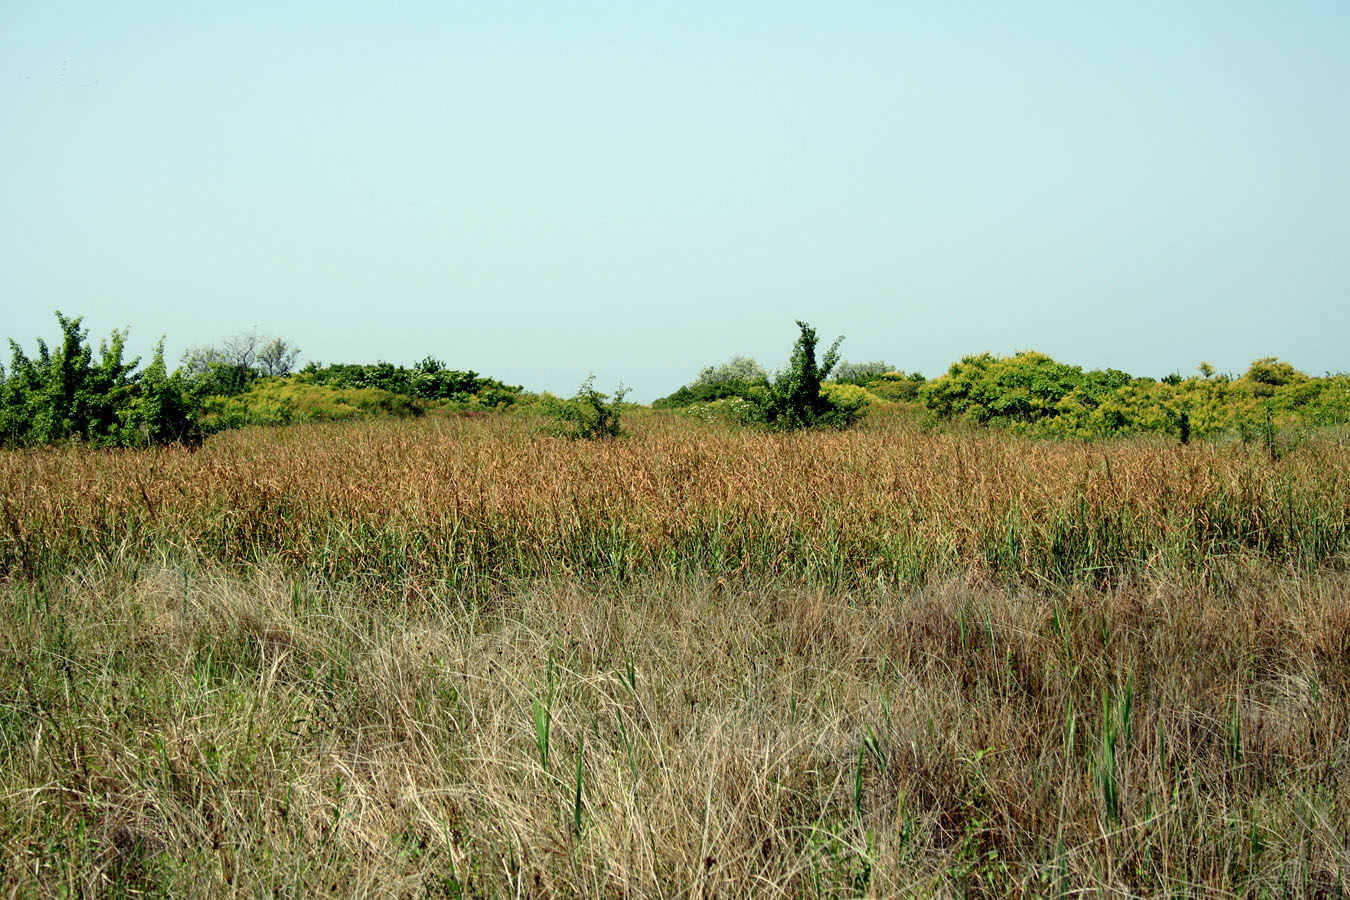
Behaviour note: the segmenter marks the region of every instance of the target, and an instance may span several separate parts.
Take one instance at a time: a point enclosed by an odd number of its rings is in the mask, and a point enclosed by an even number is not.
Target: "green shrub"
[[[411,368],[391,364],[383,361],[368,365],[357,364],[309,365],[297,377],[310,383],[347,388],[373,388],[418,399],[482,407],[509,405],[519,397],[522,388],[481,376],[474,372],[447,369],[441,360],[428,356]]]
[[[773,430],[793,430],[811,428],[843,428],[852,424],[861,413],[865,400],[830,397],[822,391],[822,384],[838,360],[838,348],[843,339],[839,336],[821,361],[817,362],[815,350],[817,342],[816,331],[804,322],[797,320],[800,334],[795,343],[789,365],[770,382],[764,394],[753,398],[758,408],[758,420]]]
[[[156,345],[151,363],[140,375],[131,405],[123,411],[124,424],[139,438],[130,443],[168,444],[172,443],[195,444],[201,441],[203,434],[189,385],[179,373],[168,373],[163,354],[163,338]]]
[[[998,358],[988,353],[967,356],[952,365],[946,374],[926,385],[921,392],[924,403],[939,416],[945,418],[960,417],[976,422],[1029,423],[1058,415],[1058,404],[1076,389],[1085,387],[1084,372],[1078,367],[1061,364],[1042,353],[1025,351],[1008,358]],[[1083,397],[1090,401],[1093,394],[1085,390]]]
[[[822,392],[831,403],[838,405],[855,406],[861,409],[875,403],[883,402],[881,398],[865,387],[858,384],[831,382],[822,385]]]
[[[1340,424],[1350,416],[1350,379],[1343,375],[1311,378],[1275,358],[1257,359],[1243,377],[1236,379],[1216,374],[1211,366],[1202,362],[1199,377],[1168,376],[1156,381],[1112,369],[1088,371],[1056,362],[1042,353],[1026,352],[1000,359],[988,353],[966,357],[917,392],[927,407],[939,417],[1002,425],[1020,433],[1069,437],[1095,437],[1145,433],[1165,433],[1188,439],[1226,433],[1254,441],[1268,429]],[[883,396],[883,382],[872,382],[868,389]]]
[[[163,358],[163,341],[156,345],[152,362],[142,374],[135,371],[140,359],[123,360],[126,332],[114,330],[110,338],[100,344],[97,362],[90,346],[86,344],[87,330],[81,328],[81,317],[67,318],[58,311],[56,316],[62,332],[60,344],[52,349],[39,338],[37,358],[29,359],[15,341],[10,340],[12,355],[9,370],[0,369],[0,445],[11,447],[79,441],[101,448],[196,440],[199,432],[183,379],[168,375]]]
[[[725,421],[740,425],[749,425],[759,421],[759,409],[754,401],[740,396],[733,396],[706,402],[697,402],[680,408],[681,414],[706,421]]]
[[[612,398],[594,388],[594,375],[590,375],[583,383],[575,396],[567,400],[551,397],[545,397],[545,411],[554,418],[552,431],[559,436],[582,439],[600,439],[617,438],[624,434],[620,423],[622,400],[628,390],[621,384],[616,390]]]
[[[920,389],[928,382],[921,373],[916,372],[907,374],[899,371],[891,371],[869,379],[864,385],[869,392],[883,400],[897,402],[912,402],[917,401]]]

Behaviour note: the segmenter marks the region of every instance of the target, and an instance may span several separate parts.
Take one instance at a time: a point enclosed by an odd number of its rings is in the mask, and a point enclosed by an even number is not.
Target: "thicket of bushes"
[[[1350,418],[1350,376],[1342,374],[1315,379],[1274,358],[1259,359],[1239,379],[1217,374],[1205,363],[1196,377],[1172,375],[1160,380],[1134,377],[1115,369],[1089,371],[1057,362],[1045,354],[1028,351],[1001,358],[988,353],[964,357],[940,377],[925,385],[917,392],[928,410],[942,418],[1000,425],[1028,434],[1085,437],[1158,432],[1203,436],[1232,431],[1249,438],[1263,427],[1338,425]]]
[[[366,416],[415,416],[432,407],[488,409],[511,405],[520,398],[523,389],[468,371],[452,370],[430,355],[411,368],[381,362],[371,365],[310,365],[301,373],[291,374],[299,350],[282,339],[261,337],[255,332],[236,335],[216,345],[190,348],[177,371],[170,373],[163,357],[163,340],[156,347],[150,364],[138,372],[139,359],[124,360],[125,332],[115,330],[94,353],[80,319],[57,314],[62,338],[52,347],[39,338],[36,355],[31,359],[13,339],[10,367],[0,366],[0,446],[17,447],[73,442],[99,447],[198,442],[207,434],[233,427],[341,420]]]
[[[410,368],[381,361],[373,364],[308,365],[296,377],[298,381],[344,388],[375,389],[422,400],[447,402],[487,408],[510,405],[518,400],[523,389],[473,372],[448,369],[441,360],[428,356]]]
[[[1218,374],[1207,364],[1202,364],[1197,375],[1187,378],[1174,374],[1161,379],[1136,377],[1118,369],[1090,370],[1058,362],[1044,353],[1025,351],[1005,358],[988,353],[964,356],[937,379],[895,370],[884,362],[835,365],[833,379],[819,384],[824,400],[849,405],[856,410],[888,402],[920,405],[934,419],[1003,427],[1022,434],[1064,437],[1096,437],[1151,433],[1170,433],[1184,440],[1227,433],[1249,440],[1268,436],[1273,429],[1338,425],[1350,422],[1350,374],[1312,377],[1273,357],[1256,360],[1240,378]],[[733,361],[723,366],[705,368],[697,380],[655,403],[654,407],[690,408],[695,414],[727,418],[742,422],[764,421],[764,404],[772,389],[767,375],[751,381],[740,374],[748,368]]]
[[[97,447],[140,446],[152,443],[191,442],[199,436],[190,386],[179,373],[169,374],[164,362],[162,340],[155,348],[151,363],[138,373],[139,359],[124,360],[125,332],[117,331],[100,344],[97,361],[87,341],[87,329],[81,328],[81,317],[69,318],[57,312],[62,338],[54,348],[39,339],[37,357],[29,358],[15,341],[11,340],[11,363],[7,370],[0,366],[0,445],[14,447],[78,441]]]

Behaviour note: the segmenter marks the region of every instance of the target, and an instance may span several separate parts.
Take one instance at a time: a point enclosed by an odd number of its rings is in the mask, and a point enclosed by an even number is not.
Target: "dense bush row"
[[[519,398],[522,388],[479,375],[475,372],[448,369],[441,360],[428,356],[410,368],[381,361],[374,364],[340,364],[323,366],[315,364],[305,367],[297,377],[301,382],[345,388],[369,388],[429,401],[441,401],[490,407],[509,405]]]
[[[80,319],[56,313],[62,336],[53,348],[39,338],[35,357],[30,358],[13,339],[10,367],[0,366],[0,447],[18,447],[77,442],[100,448],[198,442],[208,433],[246,425],[340,420],[373,415],[419,416],[429,405],[492,408],[513,404],[523,389],[471,372],[450,370],[430,355],[411,369],[391,364],[309,366],[302,373],[290,374],[299,351],[280,338],[264,339],[253,333],[236,335],[215,346],[190,348],[176,372],[167,371],[161,340],[148,367],[138,371],[139,359],[124,360],[125,332],[115,331],[94,353]]]
[[[1241,378],[1217,374],[1205,363],[1193,377],[1138,378],[1117,369],[1085,370],[1030,350],[1002,358],[989,353],[965,356],[936,379],[896,370],[884,362],[841,363],[838,339],[818,361],[815,329],[801,321],[789,365],[771,377],[754,359],[740,356],[702,370],[694,381],[652,404],[656,408],[681,408],[775,430],[848,426],[870,405],[904,402],[936,419],[994,425],[1035,436],[1086,437],[1168,432],[1183,440],[1228,432],[1250,439],[1287,427],[1338,425],[1350,420],[1350,374],[1312,378],[1275,358],[1258,359]],[[93,353],[79,319],[56,314],[63,336],[54,348],[39,339],[37,356],[30,359],[13,340],[10,367],[0,367],[0,446],[28,446],[77,440],[98,447],[198,441],[207,432],[246,425],[338,420],[371,415],[415,416],[431,405],[490,410],[517,404],[523,389],[470,371],[454,370],[430,355],[409,368],[390,363],[311,365],[292,375],[299,350],[281,339],[241,333],[215,346],[191,348],[173,374],[165,366],[161,341],[146,369],[137,372],[138,360],[123,360],[125,334],[117,331]],[[588,384],[577,397],[545,407],[565,433],[616,435],[622,392],[611,401]]]
[[[1230,432],[1250,440],[1278,427],[1338,425],[1350,420],[1350,374],[1311,377],[1275,357],[1256,360],[1242,377],[1216,374],[1208,364],[1202,364],[1197,375],[1185,379],[1176,373],[1159,380],[1137,377],[1116,369],[1090,370],[1058,362],[1043,353],[1027,351],[1006,358],[987,353],[965,356],[937,379],[895,370],[883,362],[836,365],[833,379],[820,386],[826,400],[856,406],[892,402],[918,404],[935,420],[1001,426],[1020,433],[1045,436],[1090,437],[1167,432],[1184,439]],[[767,376],[746,377],[759,366],[740,357],[723,366],[705,368],[698,379],[652,404],[658,408],[690,408],[696,412],[746,421],[755,420],[773,384]]]
[[[1010,426],[1014,430],[1032,434],[1086,437],[1136,433],[1171,432],[1189,437],[1234,431],[1247,437],[1261,427],[1338,425],[1350,418],[1350,375],[1313,378],[1274,358],[1259,359],[1239,378],[1215,374],[1211,366],[1202,363],[1200,374],[1186,379],[1174,374],[1161,380],[1133,377],[1116,369],[1085,371],[1079,367],[1059,363],[1044,354],[1027,351],[1004,359],[986,353],[962,358],[941,377],[925,385],[918,393],[926,407],[939,417]]]

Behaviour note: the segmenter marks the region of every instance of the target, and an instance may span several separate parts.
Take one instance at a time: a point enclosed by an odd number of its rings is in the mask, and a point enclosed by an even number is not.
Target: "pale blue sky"
[[[937,375],[964,353],[1039,349],[1067,362],[1157,376],[1207,361],[1238,373],[1256,356],[1277,355],[1312,373],[1350,369],[1350,2],[996,2],[368,3],[73,3],[8,0],[0,23],[0,337],[54,337],[53,309],[84,316],[95,338],[126,325],[139,352],[166,332],[170,355],[254,327],[298,342],[307,360],[410,363],[427,354],[535,389],[569,393],[592,371],[604,390],[623,380],[646,402],[737,353],[781,366],[803,317],[827,340],[844,333],[843,355]]]

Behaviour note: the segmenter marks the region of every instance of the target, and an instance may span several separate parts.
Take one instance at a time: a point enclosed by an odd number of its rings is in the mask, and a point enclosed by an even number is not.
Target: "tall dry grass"
[[[5,580],[0,595],[0,851],[3,896],[741,897],[1043,896],[1344,897],[1350,865],[1350,575],[1345,571],[1346,449],[1310,442],[1276,463],[1241,448],[1034,444],[986,435],[930,435],[887,426],[848,434],[772,437],[650,419],[630,441],[595,446],[541,438],[512,420],[307,428],[222,435],[200,451],[104,454],[65,450],[3,455]]]
[[[845,586],[911,582],[975,571],[1023,580],[1111,579],[1151,569],[1199,568],[1233,555],[1253,555],[1306,570],[1345,557],[1350,545],[1350,448],[1333,441],[1308,443],[1275,462],[1256,449],[1207,445],[1034,443],[988,432],[946,436],[893,427],[832,434],[776,435],[729,430],[655,416],[630,440],[592,444],[542,436],[527,420],[471,419],[400,424],[374,423],[241,431],[218,436],[202,450],[90,453],[76,448],[0,454],[0,570],[32,576],[93,560],[180,554],[249,565],[265,560],[330,577],[449,583],[472,588],[559,573],[622,578],[651,573],[783,576]]]

